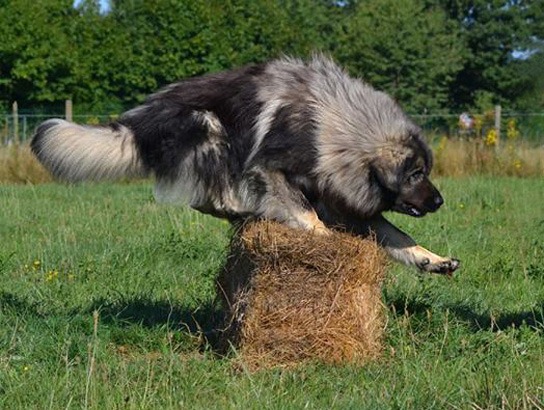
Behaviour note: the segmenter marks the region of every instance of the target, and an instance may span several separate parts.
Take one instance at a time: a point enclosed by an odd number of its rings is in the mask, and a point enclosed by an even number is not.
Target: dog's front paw
[[[453,258],[446,258],[435,261],[431,261],[427,258],[419,263],[418,262],[418,266],[421,270],[432,273],[444,274],[450,276],[452,275],[454,271],[458,269],[460,265],[460,260]]]

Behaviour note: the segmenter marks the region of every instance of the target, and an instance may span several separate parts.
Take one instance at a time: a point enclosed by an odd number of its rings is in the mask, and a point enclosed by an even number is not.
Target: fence
[[[38,114],[19,114],[17,117],[12,114],[6,114],[0,117],[0,144],[7,145],[18,143],[24,143],[30,140],[36,127],[42,122],[48,119],[55,118],[66,118],[63,114],[56,115]],[[110,121],[116,117],[115,115],[73,115],[73,121],[82,124],[97,124]]]
[[[415,122],[419,124],[428,136],[442,136],[468,138],[485,138],[494,129],[498,137],[502,139],[515,133],[523,140],[539,145],[544,145],[544,112],[524,113],[504,112],[497,106],[494,110],[482,113],[437,113],[415,114],[411,115]],[[27,142],[31,137],[36,127],[45,120],[51,118],[68,118],[78,123],[93,125],[111,121],[117,118],[117,114],[102,114],[72,115],[71,103],[67,102],[65,112],[58,115],[46,114],[19,113],[16,103],[12,112],[0,116],[0,145],[7,145]]]
[[[536,145],[544,145],[544,112],[523,113],[513,112],[503,112],[499,106],[492,110],[483,113],[439,114],[415,114],[411,116],[423,129],[428,136],[438,136],[457,137],[465,139],[486,138],[492,132],[496,133],[497,138],[502,139],[514,137]]]

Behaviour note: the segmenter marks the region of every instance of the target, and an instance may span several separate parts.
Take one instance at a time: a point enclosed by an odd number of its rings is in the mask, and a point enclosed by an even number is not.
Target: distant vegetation
[[[72,0],[0,1],[0,109],[8,110],[11,102],[18,101],[21,114],[26,109],[61,112],[63,100],[72,98],[78,113],[115,113],[143,100],[146,95],[167,83],[183,78],[262,61],[285,54],[304,57],[315,51],[328,52],[353,74],[364,78],[377,87],[393,94],[409,112],[418,113],[472,109],[481,111],[499,102],[508,110],[538,111],[544,109],[542,46],[544,35],[544,9],[540,0],[501,0],[492,2],[481,0],[347,0],[284,0],[176,1],[112,0],[106,13],[101,12],[97,1],[83,0],[75,8]]]

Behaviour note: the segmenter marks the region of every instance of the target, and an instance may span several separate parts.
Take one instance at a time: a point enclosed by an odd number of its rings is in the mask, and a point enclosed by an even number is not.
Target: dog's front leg
[[[345,221],[346,228],[355,233],[365,235],[374,233],[378,242],[393,259],[408,265],[413,265],[424,271],[429,272],[445,274],[450,274],[458,268],[460,263],[457,259],[439,256],[419,245],[408,235],[389,222],[382,215],[365,221],[357,221],[351,220]]]
[[[419,245],[408,235],[393,225],[382,216],[379,216],[369,221],[370,228],[375,234],[378,241],[393,258],[408,265],[414,265],[423,271],[446,274],[450,274],[459,267],[459,260],[451,258],[439,256]]]

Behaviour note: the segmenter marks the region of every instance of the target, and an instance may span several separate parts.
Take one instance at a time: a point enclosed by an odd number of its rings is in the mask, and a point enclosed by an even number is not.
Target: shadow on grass
[[[219,340],[221,336],[225,321],[225,315],[219,303],[215,301],[207,301],[197,306],[191,306],[175,305],[168,301],[149,299],[145,297],[134,297],[120,300],[113,302],[106,300],[98,300],[88,308],[88,312],[99,311],[102,322],[114,324],[119,327],[125,325],[137,325],[150,328],[155,327],[165,327],[172,331],[185,332],[203,339],[203,349],[206,345],[219,354],[223,348]]]
[[[544,300],[533,309],[519,312],[492,314],[494,313],[478,313],[468,306],[464,305],[453,305],[438,308],[429,303],[418,300],[399,297],[394,299],[386,300],[386,304],[393,313],[397,315],[405,315],[403,314],[422,316],[426,315],[428,311],[438,311],[436,310],[448,311],[454,315],[460,320],[467,323],[474,332],[483,330],[498,331],[526,326],[535,330],[544,330]]]
[[[225,325],[225,314],[219,302],[213,300],[202,303],[196,307],[179,305],[163,300],[156,300],[141,296],[112,301],[105,299],[96,301],[84,309],[68,311],[64,314],[54,314],[54,316],[66,316],[66,320],[82,314],[87,316],[96,310],[100,312],[100,322],[112,324],[117,327],[137,325],[149,328],[158,327],[165,327],[173,331],[182,332],[202,339],[202,348],[209,348],[217,354],[224,354],[228,348],[222,338]],[[385,303],[394,315],[414,315],[421,318],[427,317],[427,311],[442,312],[449,312],[468,325],[473,332],[486,331],[499,331],[526,326],[530,329],[544,331],[544,301],[540,302],[534,309],[517,312],[492,314],[488,313],[480,314],[467,305],[456,305],[436,307],[422,300],[408,299],[400,295],[395,298],[386,298]],[[14,311],[19,315],[45,319],[49,316],[46,306],[38,302],[30,302],[12,293],[0,292],[0,308]]]
[[[42,319],[46,317],[46,315],[40,307],[40,304],[36,302],[29,302],[29,301],[9,292],[1,291],[0,294],[0,312],[4,309],[10,309],[22,315],[27,315],[33,317]]]
[[[492,331],[497,331],[520,327],[524,325],[536,330],[544,330],[544,301],[533,309],[519,312],[492,314],[493,313],[481,314],[475,312],[467,306],[453,306],[449,307],[450,312],[454,313],[460,319],[468,322],[473,330],[484,330],[488,329]]]
[[[217,353],[223,353],[227,347],[221,337],[225,322],[225,315],[220,303],[212,300],[200,304],[196,307],[179,305],[163,300],[154,300],[145,296],[127,297],[114,301],[104,299],[93,302],[90,306],[69,310],[65,312],[50,312],[44,303],[30,301],[12,293],[0,291],[0,312],[10,310],[18,316],[46,320],[50,317],[70,321],[79,316],[88,317],[95,311],[99,311],[101,322],[119,327],[136,325],[149,328],[160,327],[165,327],[173,331],[187,333],[202,340],[202,349],[210,348]]]

